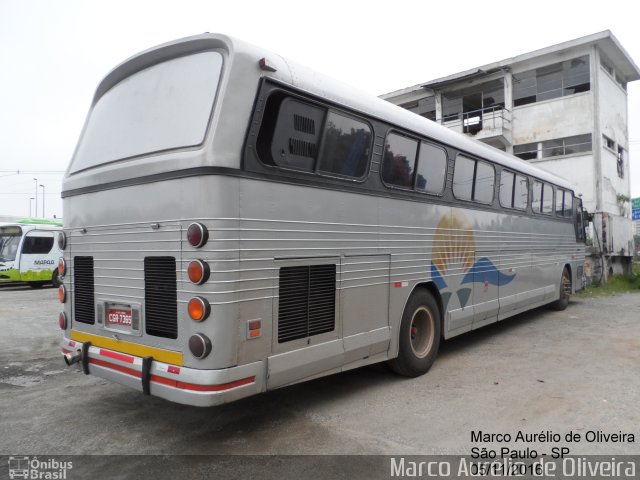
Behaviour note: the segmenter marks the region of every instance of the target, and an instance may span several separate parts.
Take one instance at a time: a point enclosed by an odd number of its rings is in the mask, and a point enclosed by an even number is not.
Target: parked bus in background
[[[426,373],[436,357],[440,341],[544,304],[566,309],[570,294],[581,288],[585,238],[582,204],[566,181],[521,160],[263,50],[222,35],[205,34],[164,44],[135,56],[116,67],[100,82],[63,185],[65,228],[59,240],[63,250],[60,324],[66,363],[79,362],[87,372],[172,401],[203,406],[224,403],[264,391],[377,362],[389,361],[394,371],[410,377]]]
[[[26,219],[17,222],[0,224],[0,283],[26,283],[35,289],[47,284],[52,284],[57,288],[60,284],[58,265],[62,252],[56,242],[58,232],[62,230],[62,221]]]

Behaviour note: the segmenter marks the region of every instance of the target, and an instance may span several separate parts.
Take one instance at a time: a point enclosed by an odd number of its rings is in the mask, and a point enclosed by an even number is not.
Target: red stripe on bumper
[[[151,374],[150,381],[180,389],[204,392],[209,392],[222,391],[253,383],[255,382],[255,376],[245,378],[224,384],[210,385],[202,385],[183,382]],[[93,364],[118,371],[139,378],[143,377],[141,372],[135,370],[98,359],[90,358],[89,362]]]
[[[108,357],[128,363],[134,363],[134,358],[131,356],[108,350],[102,349],[100,351],[100,355]]]

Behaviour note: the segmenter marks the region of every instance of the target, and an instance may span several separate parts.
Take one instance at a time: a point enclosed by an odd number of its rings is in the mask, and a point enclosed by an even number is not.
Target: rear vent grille
[[[289,154],[296,155],[304,157],[315,158],[316,154],[316,144],[312,143],[302,140],[294,138],[289,138]]]
[[[332,331],[335,327],[336,265],[313,265],[312,266],[284,267],[280,269],[279,284],[278,342],[280,343]]]
[[[177,292],[176,263],[174,257],[145,257],[144,262],[145,290],[145,330],[147,334],[155,336],[173,339],[177,338]]]
[[[315,123],[313,119],[302,115],[294,114],[294,127],[297,131],[310,134],[315,135]]]
[[[95,324],[94,278],[94,262],[93,257],[87,256],[76,256],[74,259],[74,312],[76,321],[89,324]]]

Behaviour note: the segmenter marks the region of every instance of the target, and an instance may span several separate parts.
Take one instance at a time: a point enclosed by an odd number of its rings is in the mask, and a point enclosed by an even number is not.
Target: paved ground
[[[565,313],[540,309],[446,342],[431,372],[417,379],[400,379],[381,366],[361,369],[264,394],[220,407],[205,409],[178,405],[142,394],[65,367],[59,353],[58,304],[54,288],[32,290],[26,287],[1,287],[0,298],[0,455],[17,454],[272,454],[400,454],[469,453],[473,445],[469,434],[473,430],[495,433],[537,433],[550,430],[563,436],[569,432],[634,433],[634,443],[581,442],[571,446],[571,454],[640,454],[640,294],[574,300]],[[552,445],[536,442],[511,446],[549,450]]]

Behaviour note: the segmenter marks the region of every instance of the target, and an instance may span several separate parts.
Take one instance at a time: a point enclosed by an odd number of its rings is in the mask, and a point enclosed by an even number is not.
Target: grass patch
[[[600,286],[589,286],[584,290],[575,295],[582,298],[617,294],[635,291],[640,291],[640,266],[635,265],[633,275],[628,277],[624,276],[616,276],[610,277],[608,282]]]

